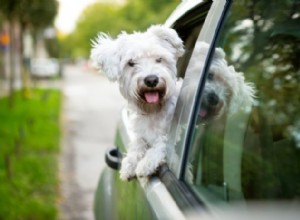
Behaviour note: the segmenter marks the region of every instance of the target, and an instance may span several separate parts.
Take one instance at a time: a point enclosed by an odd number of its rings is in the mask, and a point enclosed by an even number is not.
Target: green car
[[[182,89],[177,102],[175,113],[167,143],[168,152],[167,159],[168,163],[160,167],[156,174],[148,178],[138,178],[125,183],[119,179],[119,170],[122,157],[126,152],[130,140],[126,108],[122,113],[122,117],[116,132],[114,147],[107,150],[105,157],[107,166],[102,172],[95,196],[94,211],[96,220],[115,219],[125,220],[141,219],[300,219],[300,73],[300,0],[273,1],[263,0],[238,0],[234,1],[224,0],[185,0],[178,6],[164,24],[174,29],[184,42],[186,52],[177,63],[178,76],[184,79]],[[242,73],[245,79],[255,90],[255,97],[251,107],[242,112],[231,113],[227,110],[219,117],[206,120],[202,111],[205,101],[204,95],[207,87],[212,78],[211,71],[215,48],[221,48],[224,52],[228,65],[232,65],[236,71]],[[209,44],[209,50],[201,55],[195,52],[195,46],[200,40]],[[202,68],[197,71],[188,71],[195,60],[203,63]],[[233,94],[242,98],[243,94]],[[233,83],[222,82],[228,86]],[[225,97],[233,95],[228,93]]]

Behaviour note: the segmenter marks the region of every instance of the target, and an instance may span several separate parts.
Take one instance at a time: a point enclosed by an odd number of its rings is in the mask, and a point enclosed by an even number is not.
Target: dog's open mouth
[[[221,104],[220,102],[217,106],[213,106],[209,105],[205,102],[204,101],[201,105],[200,109],[198,114],[201,121],[204,122],[209,121],[215,118],[218,118],[219,115],[223,106],[222,102]]]
[[[201,118],[205,118],[207,116],[208,112],[207,108],[202,106],[201,107],[199,113],[199,115]]]
[[[140,92],[140,96],[146,103],[151,104],[156,104],[160,103],[163,98],[165,94],[165,90],[161,88],[156,88],[158,89],[147,89],[143,90]]]
[[[160,98],[159,96],[159,92],[158,91],[154,91],[152,92],[146,92],[144,93],[144,97],[147,103],[153,104],[158,103]]]

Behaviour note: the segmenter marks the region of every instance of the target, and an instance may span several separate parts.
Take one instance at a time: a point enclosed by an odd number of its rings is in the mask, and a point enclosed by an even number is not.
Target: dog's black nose
[[[219,102],[219,97],[213,92],[211,92],[207,94],[207,100],[209,104],[209,105],[216,106]]]
[[[144,83],[149,87],[153,88],[154,87],[158,84],[159,80],[159,78],[155,75],[150,75],[148,76],[144,79]]]

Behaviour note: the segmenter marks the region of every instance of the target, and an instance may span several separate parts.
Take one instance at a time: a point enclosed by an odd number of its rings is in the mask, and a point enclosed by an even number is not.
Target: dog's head
[[[160,25],[151,26],[145,33],[136,32],[132,34],[122,33],[114,40],[101,32],[93,43],[93,47],[91,53],[91,59],[98,68],[104,72],[111,81],[118,81],[121,93],[129,102],[134,104],[143,111],[149,113],[159,111],[165,102],[173,93],[175,89],[176,77],[176,61],[184,53],[183,43],[174,30]]]
[[[222,116],[226,111],[230,114],[233,114],[241,110],[250,110],[254,102],[254,95],[255,91],[254,86],[250,83],[245,82],[243,73],[239,72],[236,72],[233,66],[228,66],[227,62],[225,59],[225,55],[224,51],[220,48],[216,48],[215,51],[207,78],[206,83],[204,88],[204,92],[202,102],[200,109],[199,115],[202,121],[206,121],[216,119]],[[201,43],[199,50],[208,50],[209,45]]]

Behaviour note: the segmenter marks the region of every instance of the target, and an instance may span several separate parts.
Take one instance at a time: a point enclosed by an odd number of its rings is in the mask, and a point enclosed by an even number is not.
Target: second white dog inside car
[[[182,80],[176,78],[177,71],[176,67],[177,59],[184,54],[184,44],[174,29],[159,25],[155,25],[150,27],[147,31],[142,33],[136,32],[129,34],[122,32],[115,40],[101,32],[93,42],[91,53],[91,59],[96,66],[102,72],[112,81],[117,81],[121,93],[128,103],[129,118],[132,132],[134,137],[122,162],[120,176],[122,180],[130,180],[136,176],[141,177],[146,177],[156,172],[159,166],[166,163],[166,155],[167,151],[166,146],[167,135],[171,124],[177,100],[181,88]],[[237,73],[232,66],[228,66],[225,58],[225,54],[222,49],[218,48],[215,52],[211,68],[212,72],[205,87],[203,102],[207,102],[204,110],[203,108],[199,114],[203,116],[203,120],[209,116],[217,118],[225,111],[234,111],[241,106],[250,108],[254,101],[254,89],[251,84],[245,82],[242,73]],[[208,51],[209,45],[203,42],[197,42],[194,53],[200,53],[204,50]],[[196,60],[191,63],[196,66],[203,65],[204,61]],[[188,70],[193,70],[193,68],[188,68]]]

